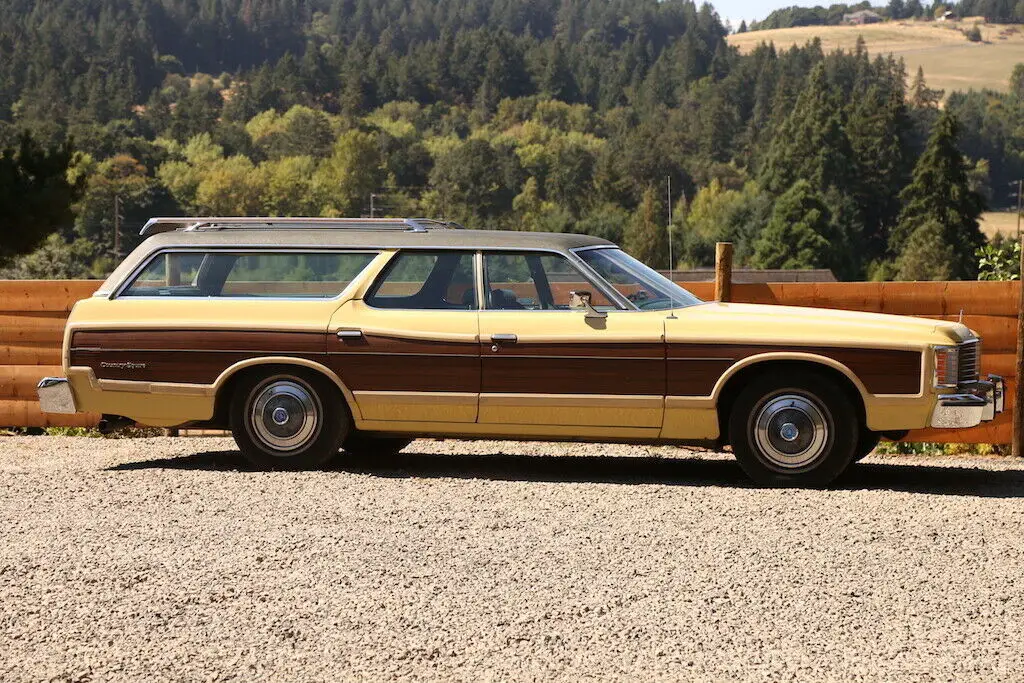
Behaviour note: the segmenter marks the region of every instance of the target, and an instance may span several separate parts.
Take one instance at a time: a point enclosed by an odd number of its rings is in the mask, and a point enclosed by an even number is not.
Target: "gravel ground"
[[[309,474],[247,472],[228,438],[106,440],[50,437],[0,438],[0,681],[119,681],[411,679],[794,680],[1020,680],[1024,675],[1024,589],[1021,585],[1024,463],[1003,459],[898,459],[873,456],[831,491],[750,489],[735,463],[724,456],[661,448],[570,444],[418,441],[387,463],[356,462]]]

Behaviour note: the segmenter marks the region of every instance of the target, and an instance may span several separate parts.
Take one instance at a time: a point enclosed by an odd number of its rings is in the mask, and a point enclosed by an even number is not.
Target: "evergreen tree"
[[[651,185],[644,192],[639,206],[628,223],[623,236],[623,246],[625,250],[638,259],[655,268],[667,268],[668,248],[666,222],[666,216],[659,198],[660,194]]]
[[[827,207],[808,181],[800,179],[776,201],[770,221],[757,240],[751,264],[755,267],[766,268],[800,269],[828,267],[832,257],[831,246],[828,237],[832,217]]]
[[[858,183],[852,194],[863,216],[864,232],[869,237],[865,246],[867,260],[883,256],[887,248],[888,235],[897,220],[901,205],[898,192],[909,182],[912,127],[904,100],[902,88],[891,88],[886,85],[873,85],[852,104],[847,130],[856,163]]]
[[[72,219],[71,204],[80,191],[80,185],[69,183],[66,174],[73,155],[70,142],[54,148],[42,149],[29,135],[23,134],[17,149],[7,149],[0,151],[0,222],[0,263],[16,255],[29,252],[49,234],[59,229],[70,227]]]
[[[951,113],[943,111],[935,124],[925,150],[915,166],[911,182],[900,195],[904,206],[890,240],[892,253],[901,254],[912,247],[910,237],[927,222],[942,226],[942,238],[955,249],[949,267],[950,275],[958,279],[973,278],[976,270],[974,251],[985,242],[979,227],[978,219],[985,207],[984,199],[970,188],[967,165],[957,146],[959,124]]]
[[[941,101],[945,91],[928,88],[925,79],[923,67],[919,66],[914,78],[909,89],[908,95],[911,106],[917,109],[935,109]]]
[[[1009,85],[1010,93],[1020,100],[1024,100],[1024,63],[1019,63],[1015,65],[1010,78]]]
[[[547,62],[541,83],[541,93],[548,97],[566,102],[576,102],[579,95],[575,80],[570,68],[560,40],[554,40],[551,44],[550,55]]]
[[[823,63],[813,69],[791,112],[770,144],[761,177],[762,185],[770,192],[781,194],[799,180],[807,180],[816,191],[823,192],[832,185],[849,192],[855,188],[851,145],[843,125],[841,106],[827,81]]]
[[[896,261],[896,279],[911,281],[947,280],[954,276],[953,264],[956,260],[956,254],[952,245],[947,242],[943,225],[935,220],[929,219],[919,225],[908,238],[905,248]]]

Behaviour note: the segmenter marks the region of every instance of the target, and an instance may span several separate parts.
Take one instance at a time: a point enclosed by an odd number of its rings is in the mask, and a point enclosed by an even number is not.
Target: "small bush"
[[[979,27],[976,23],[975,25],[968,29],[962,30],[967,39],[971,42],[982,42],[983,38]]]
[[[1005,455],[1009,452],[1006,447],[998,444],[939,443],[919,442],[894,442],[884,441],[878,444],[876,452],[883,455],[961,456],[984,456]]]

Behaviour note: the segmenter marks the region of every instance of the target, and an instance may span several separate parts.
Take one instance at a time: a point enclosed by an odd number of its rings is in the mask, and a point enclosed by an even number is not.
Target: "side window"
[[[366,304],[379,308],[441,310],[473,310],[477,309],[473,257],[473,252],[408,250],[397,254],[366,297]]]
[[[491,309],[512,310],[570,310],[571,291],[590,291],[592,296],[592,305],[597,309],[612,310],[617,307],[563,256],[547,253],[484,253],[486,280],[488,288],[487,307]]]
[[[202,253],[187,252],[158,253],[134,279],[129,286],[122,291],[119,296],[170,296],[174,297],[193,296],[202,296],[198,283],[198,274],[207,255]]]
[[[251,253],[234,257],[223,283],[222,296],[331,298],[337,296],[375,257],[376,253]]]
[[[338,295],[375,257],[377,253],[357,252],[281,252],[173,252],[157,255],[118,296],[201,297],[331,298]]]

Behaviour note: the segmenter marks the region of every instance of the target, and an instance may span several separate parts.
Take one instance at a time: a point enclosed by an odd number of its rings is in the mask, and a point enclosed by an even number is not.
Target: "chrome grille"
[[[958,382],[968,382],[978,380],[980,373],[980,367],[981,343],[980,340],[960,344],[958,357]]]

